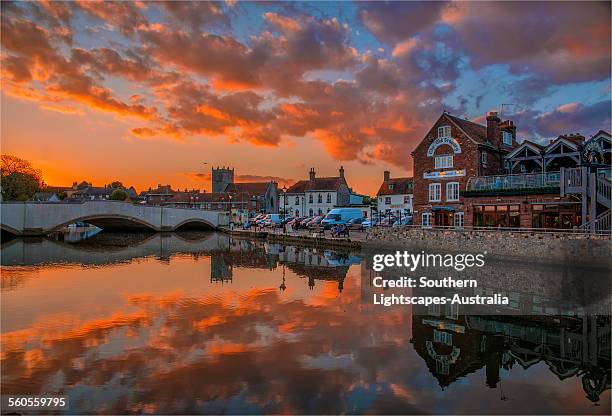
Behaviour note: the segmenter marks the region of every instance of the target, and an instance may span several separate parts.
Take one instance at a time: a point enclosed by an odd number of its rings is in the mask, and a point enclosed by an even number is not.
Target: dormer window
[[[394,184],[389,184],[388,187],[391,191],[392,190],[394,189]]]
[[[449,126],[441,126],[439,127],[438,128],[438,138],[450,138],[451,136],[451,127]]]
[[[503,144],[508,146],[512,146],[512,135],[510,132],[504,131],[502,133]]]

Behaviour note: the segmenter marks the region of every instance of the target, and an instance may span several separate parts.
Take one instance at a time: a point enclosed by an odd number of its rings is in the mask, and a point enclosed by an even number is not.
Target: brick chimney
[[[314,181],[315,179],[315,169],[313,168],[312,167],[309,173],[310,179],[310,181]]]
[[[487,125],[487,138],[495,147],[499,147],[501,144],[501,134],[499,125],[501,120],[498,116],[498,113],[493,111],[488,113],[486,117]]]
[[[390,178],[390,171],[384,171],[384,181],[385,183],[389,182]]]
[[[504,120],[500,125],[500,136],[502,135],[501,131],[505,131],[510,133],[512,136],[512,140],[513,146],[516,142],[516,127],[513,122],[512,120]],[[502,145],[503,144],[503,140],[501,140]]]
[[[344,169],[342,165],[339,170],[339,176],[340,178],[344,178]]]

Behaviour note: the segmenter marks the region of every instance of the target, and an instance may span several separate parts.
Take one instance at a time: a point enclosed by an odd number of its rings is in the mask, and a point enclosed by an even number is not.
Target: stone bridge
[[[29,202],[5,202],[1,204],[1,219],[0,223],[2,231],[21,236],[37,236],[49,234],[77,221],[85,222],[107,230],[166,232],[178,231],[185,229],[213,229],[228,224],[229,218],[226,212],[142,205],[116,201],[88,201],[76,203],[50,202]]]

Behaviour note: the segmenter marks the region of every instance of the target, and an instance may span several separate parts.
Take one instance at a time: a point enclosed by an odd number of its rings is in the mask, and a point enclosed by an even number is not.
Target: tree
[[[31,198],[35,192],[39,191],[44,185],[42,178],[42,174],[40,170],[33,167],[30,162],[15,156],[2,153],[0,169],[1,177],[2,197],[6,200],[27,200]]]
[[[125,188],[121,181],[114,181],[108,186],[114,189],[125,189]]]
[[[128,195],[127,194],[124,190],[120,189],[116,189],[110,194],[109,199],[112,200],[122,201],[126,200]]]

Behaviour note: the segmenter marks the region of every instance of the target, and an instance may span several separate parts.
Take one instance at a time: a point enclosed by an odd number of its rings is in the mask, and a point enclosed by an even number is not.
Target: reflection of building
[[[560,380],[573,376],[581,377],[584,390],[588,399],[596,403],[603,391],[610,388],[611,316],[587,316],[558,319],[539,317],[504,317],[456,315],[454,311],[444,308],[430,307],[424,315],[414,316],[412,342],[416,351],[425,361],[430,371],[443,388],[462,377],[485,366],[486,384],[491,388],[495,388],[501,380],[499,372],[501,368],[508,370],[517,364],[526,369],[543,360]]]
[[[211,282],[217,282],[221,283],[232,282],[233,274],[232,265],[226,263],[223,253],[211,253]]]

